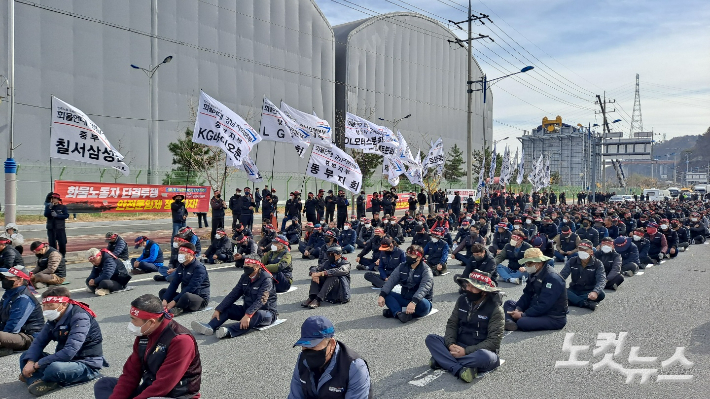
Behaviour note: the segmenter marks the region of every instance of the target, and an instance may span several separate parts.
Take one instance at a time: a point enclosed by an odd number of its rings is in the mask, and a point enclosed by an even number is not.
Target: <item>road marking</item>
[[[419,387],[423,387],[427,385],[442,376],[447,371],[440,369],[438,370],[429,370],[419,375],[415,376],[413,380],[409,381],[409,384],[414,385]]]
[[[256,330],[263,331],[276,326],[285,322],[288,319],[277,319],[274,323],[267,326],[255,328],[258,329]]]
[[[298,289],[299,288],[295,286],[291,286],[288,291],[281,293],[277,293],[277,295],[280,295],[292,292]]]

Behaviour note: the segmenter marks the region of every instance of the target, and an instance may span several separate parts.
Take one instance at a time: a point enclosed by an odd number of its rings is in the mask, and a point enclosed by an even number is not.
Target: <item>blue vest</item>
[[[493,312],[499,305],[495,303],[492,297],[496,293],[488,293],[484,299],[475,305],[470,300],[466,294],[461,295],[455,305],[458,312],[458,319],[457,342],[462,344],[466,347],[478,344],[487,338],[489,321]]]
[[[148,241],[143,251],[142,256],[144,258],[149,258],[151,249],[154,245],[159,245],[152,241],[153,240],[148,240]],[[164,263],[163,253],[161,249],[158,247],[158,254],[156,258],[153,262],[154,263]]]
[[[75,355],[72,361],[80,360],[85,358],[98,357],[103,357],[102,346],[102,334],[98,323],[94,317],[89,316],[90,322],[90,326],[85,340],[80,350]],[[57,341],[55,353],[61,351],[64,347],[71,332],[73,316],[78,312],[88,313],[83,309],[76,305],[71,305],[72,307],[68,312],[70,313],[63,318],[63,324],[57,323],[54,327],[51,332],[53,340]]]
[[[336,341],[339,347],[337,359],[330,359],[337,362],[330,372],[331,379],[324,383],[317,392],[313,391],[312,383],[313,375],[299,355],[298,370],[302,388],[303,396],[308,399],[345,399],[349,382],[349,371],[353,361],[357,359],[361,359],[360,355],[346,347],[342,342]],[[371,383],[368,399],[373,398],[372,384]],[[315,381],[316,387],[319,381]]]
[[[599,259],[592,257],[586,267],[582,267],[581,261],[578,257],[574,257],[569,260],[571,272],[571,278],[570,289],[579,292],[585,292],[592,291],[595,287],[597,282],[596,281],[597,270],[601,269],[603,272],[604,268],[602,263]]]
[[[8,299],[8,303],[3,305],[2,310],[0,313],[0,330],[3,330],[10,316],[10,312],[14,302],[21,296],[24,295],[31,299],[34,305],[34,308],[29,317],[25,322],[25,324],[20,328],[20,332],[29,335],[33,335],[42,330],[44,323],[43,311],[41,305],[34,295],[31,292],[27,286],[23,290],[19,290],[15,295]]]

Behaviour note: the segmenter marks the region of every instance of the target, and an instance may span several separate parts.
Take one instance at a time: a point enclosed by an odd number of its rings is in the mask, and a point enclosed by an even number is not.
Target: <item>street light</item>
[[[409,114],[393,121],[388,120],[383,118],[378,118],[379,120],[387,122],[392,123],[393,126],[392,129],[394,131],[397,125],[403,120],[411,117],[413,115]]]
[[[137,69],[143,71],[149,79],[149,87],[151,123],[148,140],[149,141],[148,152],[148,165],[147,178],[148,184],[157,184],[158,151],[157,122],[157,88],[153,84],[153,76],[161,65],[169,63],[172,60],[173,56],[166,56],[162,62],[155,66],[152,66],[148,69],[140,67],[134,64],[129,65],[134,69]]]
[[[486,132],[485,115],[486,111],[485,106],[488,86],[490,86],[505,78],[521,73],[525,73],[533,69],[533,66],[525,66],[520,71],[490,80],[487,80],[485,73],[480,80],[474,81],[467,81],[468,88],[467,92],[469,96],[476,91],[482,91],[484,107],[482,112],[483,132],[483,151],[485,155],[486,143]],[[467,119],[467,189],[472,189],[472,138],[471,119],[472,115],[470,103],[472,102],[468,100]],[[481,84],[481,89],[472,90],[471,85],[475,83]]]

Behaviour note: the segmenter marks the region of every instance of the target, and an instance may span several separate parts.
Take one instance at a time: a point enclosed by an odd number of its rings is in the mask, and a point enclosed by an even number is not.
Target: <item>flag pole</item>
[[[54,97],[55,96],[51,95],[50,104],[50,152],[49,159],[50,181],[50,191],[53,192],[54,186],[53,174],[52,165],[51,147],[51,143],[52,125],[53,125],[52,120],[53,114],[52,116],[53,108],[53,101]]]

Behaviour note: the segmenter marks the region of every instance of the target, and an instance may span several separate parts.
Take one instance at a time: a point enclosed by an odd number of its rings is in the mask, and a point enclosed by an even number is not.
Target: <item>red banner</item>
[[[399,193],[395,210],[409,209],[409,205],[408,201],[411,195],[407,193]],[[371,205],[372,195],[367,195],[366,204],[366,209],[369,213],[371,210]],[[382,197],[380,195],[380,200]]]
[[[185,195],[185,205],[188,211],[195,212],[208,212],[209,208],[210,192],[210,186],[183,186],[161,185],[104,183],[69,181],[55,181],[54,192],[60,194],[64,205],[66,205],[70,213],[93,213],[108,212],[112,213],[135,212],[147,212],[154,213],[171,211],[172,197],[178,194]]]

